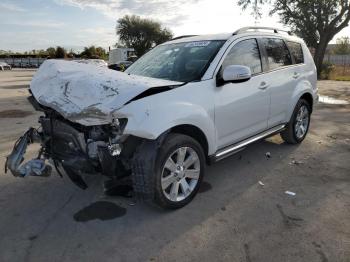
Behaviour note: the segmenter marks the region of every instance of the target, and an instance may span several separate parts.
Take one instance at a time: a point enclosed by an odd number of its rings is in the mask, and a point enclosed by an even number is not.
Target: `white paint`
[[[131,99],[149,88],[160,86],[178,85],[183,83],[138,76],[130,76],[124,73],[93,65],[60,60],[47,60],[41,66],[33,78],[31,83],[30,88],[34,96],[39,103],[55,110],[68,120],[88,126],[110,123],[113,118],[113,112],[121,107]]]
[[[251,38],[266,37],[282,37],[275,33],[247,32],[235,36],[223,35],[197,36],[175,40],[169,43],[180,42],[189,42],[228,38],[208,68],[201,81],[189,83],[178,88],[141,99],[124,106],[116,112],[116,116],[128,118],[128,123],[123,133],[154,140],[164,132],[177,125],[191,125],[200,129],[207,138],[209,155],[214,154],[224,147],[243,140],[267,129],[288,122],[297,102],[303,94],[307,93],[311,94],[316,102],[317,93],[316,80],[316,70],[311,55],[301,39],[283,34],[284,39],[300,42],[303,46],[305,54],[305,63],[300,65],[294,65],[256,75],[246,82],[238,83],[228,83],[220,88],[216,84],[216,76],[224,59],[232,47],[240,41]],[[288,83],[286,89],[278,90],[282,83]],[[262,81],[269,86],[265,89],[260,89]],[[293,77],[296,70],[301,73],[298,79]],[[283,108],[281,103],[275,104],[279,97],[283,102]],[[149,112],[148,116],[145,115],[145,108]],[[274,103],[270,102],[274,98]]]
[[[90,64],[95,66],[107,68],[108,66],[108,65],[104,60],[100,59],[80,59],[78,60],[71,60],[74,62],[85,64]]]
[[[31,88],[34,96],[41,104],[51,107],[68,119],[87,126],[111,123],[113,118],[127,118],[128,122],[124,130],[124,134],[150,139],[157,139],[160,135],[173,127],[180,125],[191,125],[201,130],[207,139],[208,147],[208,155],[212,155],[225,147],[256,135],[278,125],[284,124],[289,121],[296,104],[302,95],[306,93],[311,94],[315,102],[317,97],[316,72],[313,60],[303,41],[295,37],[283,35],[286,39],[301,42],[306,59],[304,64],[288,66],[254,75],[247,81],[239,83],[228,83],[222,86],[218,87],[216,83],[216,76],[229,50],[242,40],[263,37],[282,37],[276,33],[248,32],[241,34],[230,36],[211,63],[200,81],[191,82],[176,88],[127,103],[133,98],[144,91],[152,87],[161,86],[178,85],[182,83],[127,74],[87,65],[63,61],[46,61],[32,80]],[[208,41],[214,38],[225,38],[229,35],[215,35],[206,37],[192,37],[175,40],[169,43],[180,42]],[[267,83],[266,88],[261,88],[263,83]],[[294,73],[298,73],[297,79]]]

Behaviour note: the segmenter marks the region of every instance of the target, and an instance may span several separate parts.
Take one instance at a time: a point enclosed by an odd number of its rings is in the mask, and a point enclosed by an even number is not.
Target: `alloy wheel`
[[[170,154],[170,155],[165,162],[162,172],[161,179],[161,185],[163,193],[167,199],[174,202],[178,202],[183,200],[190,196],[193,191],[196,187],[200,176],[200,160],[196,151],[190,147],[180,147]]]
[[[302,105],[299,110],[296,117],[294,132],[295,130],[295,136],[299,139],[300,139],[304,137],[308,129],[309,121],[309,112],[308,108],[304,105]]]

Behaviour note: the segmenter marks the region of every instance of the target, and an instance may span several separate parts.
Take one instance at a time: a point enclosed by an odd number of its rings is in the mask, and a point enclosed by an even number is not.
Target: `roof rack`
[[[172,39],[171,40],[171,41],[174,40],[185,38],[190,37],[199,36],[197,35],[184,35],[176,37]]]
[[[243,27],[237,30],[232,34],[235,35],[239,34],[244,33],[250,30],[256,30],[256,31],[260,29],[265,30],[271,30],[275,33],[284,32],[289,34],[287,35],[292,35],[292,32],[290,31],[279,29],[271,27],[263,27],[257,26],[254,26],[250,27]]]

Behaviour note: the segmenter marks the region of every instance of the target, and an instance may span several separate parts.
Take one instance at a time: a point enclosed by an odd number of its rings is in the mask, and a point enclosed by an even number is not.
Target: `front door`
[[[258,44],[256,38],[250,38],[235,43],[227,54],[222,64],[219,74],[229,65],[244,65],[250,67],[252,74],[252,78],[247,81],[239,83],[228,83],[216,88],[215,105],[215,120],[217,132],[218,149],[233,144],[267,129],[267,123],[269,114],[270,96],[267,88],[268,84],[266,80],[266,76],[262,74],[263,70],[262,65],[261,56]]]

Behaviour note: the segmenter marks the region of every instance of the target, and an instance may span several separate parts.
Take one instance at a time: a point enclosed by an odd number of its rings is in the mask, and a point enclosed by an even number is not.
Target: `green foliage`
[[[314,59],[317,67],[318,75],[320,76],[324,55],[328,44],[336,34],[349,25],[350,17],[350,0],[238,0],[238,4],[244,9],[250,6],[256,7],[268,3],[272,3],[272,10],[270,11],[270,15],[276,13],[280,16],[281,22],[291,27],[292,31],[305,40],[308,46],[315,48],[315,54]]]
[[[116,32],[122,44],[128,47],[135,49],[135,52],[138,57],[142,56],[143,54],[156,45],[160,44],[171,39],[173,35],[169,29],[163,28],[160,23],[150,19],[145,19],[135,15],[129,16],[127,15],[122,18],[120,18],[117,22]]]
[[[333,38],[333,36],[348,25],[350,18],[350,5],[349,1],[329,0],[317,0],[313,1],[307,0],[277,0],[274,5],[274,9],[270,13],[278,12],[282,22],[290,26],[296,34],[302,37],[307,43],[309,47],[317,48],[319,41],[323,38],[327,38],[328,42]]]
[[[126,48],[126,46],[119,42],[118,42],[113,46],[116,48]]]
[[[55,58],[61,58],[61,59],[66,57],[66,51],[63,47],[57,46],[56,50],[55,51]]]
[[[53,47],[49,47],[48,49],[47,47],[46,53],[47,51],[47,55],[51,58],[55,58],[56,49]]]
[[[350,76],[337,76],[333,79],[331,80],[342,81],[350,81]]]
[[[245,10],[249,7],[251,6],[252,8],[252,13],[255,17],[256,20],[262,16],[261,8],[260,6],[266,3],[270,3],[272,1],[270,0],[238,0],[238,5],[242,7],[243,10]]]
[[[82,58],[93,59],[107,59],[107,55],[105,49],[101,47],[89,46],[91,47],[84,47],[84,51],[80,54]]]
[[[0,56],[9,56],[13,55],[24,56],[28,55],[38,57],[46,58],[48,57],[53,59],[55,58],[59,59],[68,58],[72,58],[79,57],[91,59],[102,59],[106,60],[108,57],[105,49],[101,47],[89,46],[91,47],[85,47],[83,52],[80,54],[75,53],[72,49],[68,52],[62,47],[58,46],[56,48],[52,47],[50,47],[45,50],[41,49],[42,50],[34,50],[22,52],[13,52],[9,50],[8,51],[4,50],[0,50]]]
[[[35,57],[48,58],[46,57],[55,58],[64,58],[66,55],[66,51],[64,48],[60,47],[54,48],[55,47],[50,47],[45,50],[43,49],[36,50],[34,49],[29,51],[19,52],[14,52],[10,50],[6,51],[4,50],[0,50],[0,55],[5,56],[28,56]]]
[[[326,80],[328,80],[329,79],[331,74],[334,70],[335,68],[333,64],[329,62],[324,62],[322,65],[321,69],[321,73],[320,78]]]
[[[338,38],[336,42],[336,46],[333,51],[335,53],[333,54],[342,55],[346,55],[350,54],[350,38],[348,37],[340,37],[342,38]]]

